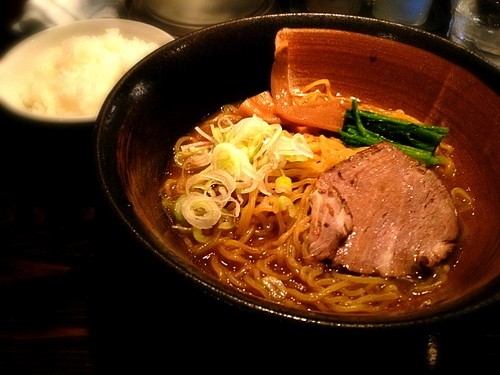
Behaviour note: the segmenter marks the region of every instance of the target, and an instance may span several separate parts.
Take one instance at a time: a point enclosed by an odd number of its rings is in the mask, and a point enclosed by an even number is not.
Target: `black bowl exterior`
[[[118,216],[141,243],[169,265],[216,297],[236,306],[264,312],[277,317],[322,325],[340,327],[394,327],[434,322],[471,311],[500,299],[499,277],[500,261],[500,231],[494,223],[500,222],[500,201],[496,194],[500,186],[500,163],[484,163],[488,158],[498,159],[495,150],[500,135],[499,92],[500,72],[482,59],[442,38],[407,26],[362,17],[310,14],[281,14],[242,19],[206,28],[179,38],[160,48],[130,70],[111,92],[100,112],[94,134],[97,168],[104,192]],[[442,301],[426,310],[388,316],[327,314],[294,310],[239,293],[197,270],[182,253],[175,250],[181,244],[171,232],[161,205],[159,193],[174,143],[208,115],[219,109],[221,105],[234,102],[268,89],[274,54],[274,39],[276,32],[284,27],[301,28],[328,28],[365,34],[408,45],[431,60],[427,61],[405,60],[412,68],[423,72],[437,62],[441,67],[438,78],[428,76],[441,82],[443,86],[438,99],[432,101],[398,98],[403,108],[407,104],[418,115],[431,112],[432,120],[457,122],[457,136],[451,140],[466,149],[465,157],[459,161],[462,167],[473,169],[472,177],[462,176],[460,181],[469,187],[474,179],[480,182],[479,192],[484,202],[478,204],[479,213],[486,217],[484,228],[478,229],[481,259],[474,255],[466,255],[454,272],[457,276],[441,296]],[[482,95],[490,108],[473,113],[467,110],[461,114],[455,109],[461,105],[470,105],[475,111],[478,99],[469,100],[467,95],[459,96],[461,90],[471,90],[471,96]],[[492,125],[481,138],[475,132],[487,117]],[[422,83],[392,82],[396,85],[426,87]],[[458,298],[452,297],[452,289],[464,290]],[[355,82],[356,67],[350,67],[352,75]],[[491,146],[483,146],[484,139],[489,139]],[[358,82],[355,86],[361,90],[363,85]]]

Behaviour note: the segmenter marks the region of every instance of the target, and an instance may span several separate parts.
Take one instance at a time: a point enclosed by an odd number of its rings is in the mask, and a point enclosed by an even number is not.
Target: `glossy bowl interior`
[[[83,36],[96,36],[104,34],[109,28],[118,29],[123,37],[128,39],[137,38],[146,42],[152,42],[162,45],[172,40],[172,36],[161,29],[145,23],[131,20],[123,19],[100,18],[83,20],[46,29],[24,39],[7,51],[0,61],[0,104],[12,113],[26,120],[51,125],[63,125],[94,124],[98,113],[91,113],[79,115],[54,115],[34,112],[27,109],[21,98],[22,86],[30,76],[32,68],[40,61],[40,55],[49,49],[60,46],[67,38]]]
[[[500,293],[500,155],[497,151],[500,129],[499,71],[476,56],[442,38],[405,26],[368,18],[320,14],[279,14],[231,21],[201,30],[179,38],[157,50],[130,71],[113,90],[101,110],[95,130],[95,144],[99,176],[105,193],[118,216],[145,248],[156,254],[161,261],[171,266],[216,297],[231,304],[279,317],[330,326],[366,327],[401,326],[432,322],[473,311],[498,300]],[[217,110],[221,105],[243,99],[269,88],[276,32],[283,27],[307,27],[336,29],[350,32],[332,42],[331,56],[323,59],[337,72],[335,84],[339,91],[370,100],[383,108],[404,108],[407,113],[427,122],[447,124],[451,129],[449,142],[461,151],[456,162],[461,172],[456,177],[458,186],[470,187],[475,194],[475,219],[469,223],[463,253],[430,307],[396,314],[359,315],[306,312],[284,307],[242,294],[218,282],[194,267],[179,249],[180,243],[171,232],[160,202],[159,192],[173,145],[177,138],[185,134],[205,116]]]

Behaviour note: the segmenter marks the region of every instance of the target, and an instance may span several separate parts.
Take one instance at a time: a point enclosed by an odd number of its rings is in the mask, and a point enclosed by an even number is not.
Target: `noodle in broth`
[[[287,306],[308,310],[335,313],[368,313],[394,310],[408,304],[424,305],[430,303],[426,296],[446,281],[450,267],[447,263],[436,267],[429,277],[393,279],[383,277],[356,275],[341,272],[324,263],[308,258],[307,238],[310,225],[310,205],[309,198],[318,176],[340,162],[349,158],[365,148],[346,147],[338,138],[324,134],[302,134],[314,157],[306,160],[289,161],[269,172],[264,182],[267,195],[257,188],[241,195],[238,202],[228,204],[234,209],[238,206],[239,217],[223,214],[217,225],[208,229],[193,229],[177,217],[176,204],[179,197],[185,193],[186,184],[191,176],[203,169],[199,166],[205,156],[203,152],[206,140],[202,135],[212,136],[210,129],[229,127],[241,120],[237,106],[227,105],[200,125],[198,130],[178,140],[174,150],[175,157],[162,190],[162,202],[194,263],[221,281],[243,292]],[[283,190],[279,176],[287,176],[292,183]],[[188,145],[196,145],[197,153]],[[399,110],[398,116],[407,116]],[[464,200],[461,190],[459,196]]]
[[[340,272],[323,263],[310,260],[306,243],[310,222],[309,196],[320,173],[324,172],[363,149],[346,147],[339,139],[322,135],[304,134],[305,140],[314,154],[312,160],[288,162],[281,168],[270,172],[266,184],[269,195],[263,194],[257,189],[243,195],[240,204],[240,216],[236,218],[228,216],[222,224],[211,229],[195,230],[174,221],[174,229],[178,231],[193,262],[220,280],[243,292],[287,306],[316,311],[340,313],[367,313],[393,310],[419,297],[419,305],[428,303],[425,297],[446,281],[449,265],[438,266],[431,277],[423,279],[392,279],[374,276],[353,275]],[[175,216],[175,201],[184,193],[186,182],[193,173],[192,159],[200,156],[195,154],[183,159],[180,155],[185,154],[182,147],[185,142],[203,142],[202,137],[194,132],[189,137],[179,140],[175,148],[177,165],[170,168],[170,177],[166,180],[162,193],[163,205],[171,217]],[[225,106],[221,112],[203,123],[199,128],[207,130],[213,124],[233,124],[240,120],[235,106]],[[283,175],[289,177],[292,182],[290,192],[277,192],[278,178]]]

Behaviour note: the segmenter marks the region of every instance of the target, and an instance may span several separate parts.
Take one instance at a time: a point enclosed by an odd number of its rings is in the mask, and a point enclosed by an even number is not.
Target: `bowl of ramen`
[[[499,300],[500,252],[500,156],[496,149],[500,133],[499,71],[488,62],[445,39],[410,27],[370,18],[322,14],[281,14],[259,16],[222,23],[185,35],[160,48],[128,72],[107,98],[100,112],[94,134],[97,167],[104,193],[117,216],[145,249],[216,298],[232,305],[283,319],[336,327],[391,327],[433,322],[471,312]]]
[[[173,39],[171,35],[156,27],[142,22],[124,19],[101,18],[82,20],[49,28],[31,35],[10,48],[0,59],[0,104],[12,113],[26,120],[49,125],[66,125],[93,124],[106,96],[114,85],[129,68],[152,51]]]

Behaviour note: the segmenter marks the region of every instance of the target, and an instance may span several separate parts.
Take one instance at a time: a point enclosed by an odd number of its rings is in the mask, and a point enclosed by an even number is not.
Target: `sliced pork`
[[[319,260],[330,259],[334,265],[359,274],[388,276],[392,277],[411,276],[423,268],[431,268],[447,257],[454,247],[459,235],[458,219],[451,196],[437,175],[389,143],[379,143],[359,153],[320,176],[311,197],[312,218],[309,239],[309,254]]]

